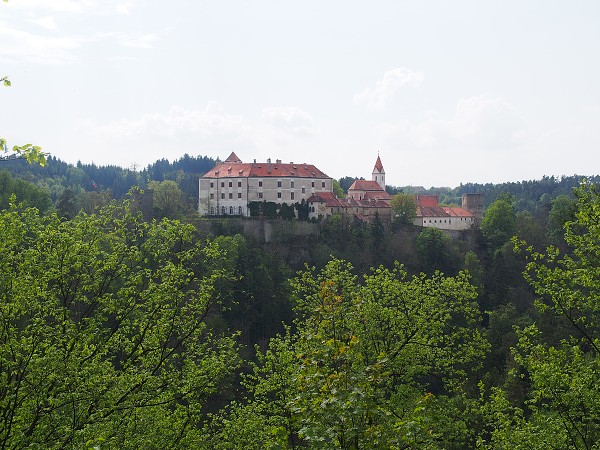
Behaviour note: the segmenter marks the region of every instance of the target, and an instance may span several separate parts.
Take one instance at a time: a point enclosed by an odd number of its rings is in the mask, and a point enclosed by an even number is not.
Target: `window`
[[[221,193],[221,199],[224,199],[225,198],[225,194],[223,193]]]
[[[214,193],[211,193],[210,195],[210,199],[214,199]]]
[[[214,183],[212,182],[210,182],[210,188],[213,188],[214,187]]]
[[[292,191],[290,195],[291,200],[294,200],[294,194]]]
[[[263,182],[261,181],[260,180],[258,184],[260,188],[261,187],[263,186]]]
[[[282,193],[280,192],[277,193],[277,198],[280,199],[282,198]]]
[[[261,192],[258,193],[258,198],[261,199],[263,198],[263,193]]]
[[[226,214],[225,206],[222,206],[221,209],[221,214],[224,215]]]
[[[229,214],[232,215],[233,215],[233,210],[234,212],[233,206],[230,206],[229,210]]]
[[[277,182],[277,187],[281,188],[282,186],[282,182],[280,181]]]
[[[213,207],[211,207],[210,212],[211,215],[214,215],[215,213],[215,208]]]
[[[240,181],[238,181],[238,187],[241,187],[242,186],[242,182]]]
[[[221,187],[224,187],[225,183],[224,185],[224,182],[221,182]]]
[[[232,183],[233,185],[232,181],[229,181],[229,187],[232,187]]]
[[[326,182],[322,181],[322,188],[325,188],[325,183]]]
[[[233,198],[233,194],[231,193],[229,193],[229,199],[232,199]]]
[[[291,188],[294,188],[295,184],[295,183],[292,179],[291,184]]]
[[[243,211],[242,206],[239,206],[238,209],[238,214],[241,215],[243,214]]]
[[[306,193],[305,192],[305,187],[302,187],[302,194]]]
[[[241,199],[242,198],[242,194],[240,193],[238,193],[237,196],[238,199]]]
[[[314,181],[313,180],[312,183],[311,182],[313,189],[315,185]]]

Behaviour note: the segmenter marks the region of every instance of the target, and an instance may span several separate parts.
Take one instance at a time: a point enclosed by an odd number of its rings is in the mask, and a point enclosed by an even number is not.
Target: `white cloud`
[[[252,135],[252,128],[242,116],[228,114],[221,106],[211,101],[205,110],[187,110],[178,106],[172,107],[166,114],[158,113],[147,113],[136,119],[125,119],[103,126],[98,129],[99,134],[112,136],[113,138],[144,139],[155,137],[169,139],[169,140],[191,134],[200,140],[210,140],[214,138],[226,138],[236,141],[246,139]]]
[[[126,14],[130,12],[135,4],[135,1],[115,0],[20,0],[11,2],[6,6],[16,10],[41,11],[48,11],[60,13],[107,15],[118,13],[119,14]]]
[[[32,20],[31,22],[47,30],[49,30],[53,31],[58,29],[58,27],[53,17],[50,16],[46,16],[41,18]]]
[[[527,135],[525,122],[517,110],[503,99],[492,97],[489,93],[458,100],[453,118],[448,119],[429,117],[411,120],[407,119],[392,123],[384,123],[377,125],[375,131],[376,135],[385,141],[406,147],[419,149],[433,148],[437,146],[442,146],[460,151],[498,150],[507,151],[515,149],[526,141]]]
[[[377,81],[374,88],[367,87],[360,93],[354,95],[354,102],[358,104],[364,104],[370,109],[382,109],[386,107],[393,101],[397,94],[402,88],[409,87],[417,87],[422,84],[424,77],[423,73],[406,68],[396,68],[385,73],[382,79]]]
[[[76,59],[72,51],[82,46],[83,40],[82,38],[71,36],[58,36],[40,35],[18,29],[13,27],[8,23],[0,21],[0,40],[3,44],[0,50],[0,61],[6,62],[25,61],[47,64],[59,64],[72,62]]]
[[[113,41],[119,45],[125,47],[146,49],[153,48],[155,43],[159,40],[159,35],[154,33],[146,33],[146,34],[134,32],[111,32],[98,34],[94,40],[104,40]]]
[[[524,121],[516,109],[501,98],[494,98],[488,93],[481,95],[459,100],[453,120],[448,125],[450,133],[461,142],[471,141],[478,144],[496,147],[500,146],[511,147],[522,142],[526,134]]]
[[[296,135],[309,135],[314,133],[314,122],[309,113],[300,109],[301,108],[287,106],[285,107],[276,107],[272,106],[263,109],[262,116],[271,125],[282,130],[282,131]]]

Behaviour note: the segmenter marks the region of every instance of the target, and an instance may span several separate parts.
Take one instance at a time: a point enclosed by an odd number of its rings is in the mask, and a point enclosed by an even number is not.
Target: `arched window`
[[[224,215],[226,214],[226,211],[225,206],[222,206],[221,209],[221,214]]]
[[[210,214],[213,215],[215,214],[215,209],[216,208],[212,207],[210,209]]]
[[[229,214],[232,215],[233,215],[233,210],[234,212],[233,206],[230,206],[229,210]]]
[[[242,206],[239,206],[238,209],[238,214],[241,215],[243,214],[243,211]]]

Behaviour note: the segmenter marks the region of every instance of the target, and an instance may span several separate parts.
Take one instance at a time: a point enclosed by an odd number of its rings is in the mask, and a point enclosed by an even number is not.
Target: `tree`
[[[391,198],[389,204],[392,211],[392,219],[395,224],[412,224],[416,216],[417,208],[416,200],[414,195],[406,193],[398,193]]]
[[[337,198],[344,198],[346,197],[346,193],[342,187],[339,181],[333,178],[332,183],[333,192]]]
[[[474,447],[474,436],[465,424],[464,408],[453,402],[446,394],[459,392],[469,370],[474,370],[488,347],[476,325],[480,318],[474,299],[475,292],[464,273],[455,278],[419,276],[409,279],[400,265],[391,270],[377,268],[360,283],[349,264],[339,260],[331,260],[322,271],[307,270],[294,280],[297,318],[294,322],[298,333],[274,339],[265,353],[259,353],[259,362],[248,381],[249,397],[243,402],[233,404],[225,417],[219,442],[225,448],[333,448],[356,449],[399,448],[469,448]]]
[[[0,441],[1,448],[85,448],[100,445],[104,448],[197,448],[201,442],[200,426],[207,418],[203,409],[209,397],[217,392],[223,380],[239,363],[233,338],[211,328],[209,320],[219,302],[214,285],[230,275],[219,268],[222,255],[214,244],[199,245],[191,227],[175,221],[143,222],[125,207],[110,205],[94,215],[79,215],[71,221],[60,220],[57,216],[42,217],[33,209],[20,210],[15,206],[0,213]]]
[[[508,196],[503,196],[491,204],[488,208],[485,213],[480,227],[483,234],[492,248],[496,249],[500,247],[505,243],[515,234],[516,226],[516,216],[513,205],[512,199]]]
[[[564,235],[564,230],[565,224],[573,220],[576,210],[576,202],[570,196],[562,195],[557,197],[552,201],[550,210],[548,215],[548,219],[546,227],[546,235],[551,242],[555,244],[561,240]]]
[[[540,298],[537,305],[539,309],[563,318],[572,328],[571,338],[554,345],[547,343],[538,326],[531,325],[519,331],[519,342],[512,352],[523,373],[527,373],[530,385],[525,408],[510,403],[505,392],[499,389],[494,390],[487,408],[491,430],[488,448],[512,448],[517,449],[536,448],[587,449],[597,448],[600,437],[600,388],[596,380],[600,369],[600,276],[600,188],[596,185],[584,183],[576,192],[577,208],[574,221],[566,223],[565,240],[573,252],[562,255],[556,247],[548,247],[544,253],[539,253],[522,241],[516,241],[516,249],[526,254],[529,259],[524,276]]]
[[[74,218],[78,211],[77,212],[76,196],[70,188],[66,188],[63,192],[58,200],[57,209],[59,216],[66,219],[70,219]]]
[[[449,267],[450,257],[448,246],[450,242],[450,238],[445,232],[435,228],[425,227],[419,234],[416,239],[416,246],[417,254],[421,263],[421,269],[426,273],[432,274],[437,270],[445,271]]]
[[[49,194],[43,189],[29,182],[12,177],[8,171],[4,170],[0,172],[0,209],[7,209],[11,201],[11,197],[14,195],[13,203],[16,202],[21,203],[27,207],[35,207],[42,213],[46,212],[50,207],[52,203]]]
[[[183,198],[183,193],[175,181],[170,180],[166,180],[161,182],[151,181],[147,187],[153,191],[153,206],[156,212],[158,218],[162,218],[166,217],[171,218],[177,218],[182,215],[184,211]]]

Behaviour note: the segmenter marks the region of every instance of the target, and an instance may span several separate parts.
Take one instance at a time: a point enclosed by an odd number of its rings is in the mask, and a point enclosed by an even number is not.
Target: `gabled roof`
[[[387,200],[391,197],[388,192],[387,192],[383,190],[379,191],[368,191],[364,193],[363,199],[366,200],[380,200],[382,199]]]
[[[229,156],[224,162],[227,163],[242,163],[242,162],[235,153],[236,152],[232,152]]]
[[[434,218],[445,217],[449,217],[449,214],[442,207],[434,206],[417,206],[417,212],[416,217],[430,217]]]
[[[286,177],[291,178],[302,178],[329,179],[331,178],[318,169],[313,165],[307,164],[288,164],[276,162],[277,163],[237,163],[228,161],[231,157],[237,158],[233,152],[226,162],[218,164],[201,178],[245,178],[249,177],[270,178],[268,177],[282,178]]]
[[[443,208],[449,216],[456,217],[471,217],[475,216],[472,213],[465,209],[461,207],[443,207]]]
[[[312,203],[325,203],[325,206],[330,207],[341,207],[343,206],[339,199],[331,192],[317,192],[307,199],[307,202]]]
[[[388,202],[384,199],[366,199],[358,200],[351,197],[346,197],[348,198],[339,199],[343,206],[349,208],[355,207],[368,208],[389,208]]]
[[[378,182],[370,180],[355,180],[353,184],[350,186],[349,191],[353,190],[364,191],[381,191],[385,192],[379,184]]]
[[[380,158],[378,154],[378,156],[375,164],[374,171],[376,170],[380,173],[384,173],[384,171],[382,163]]]

